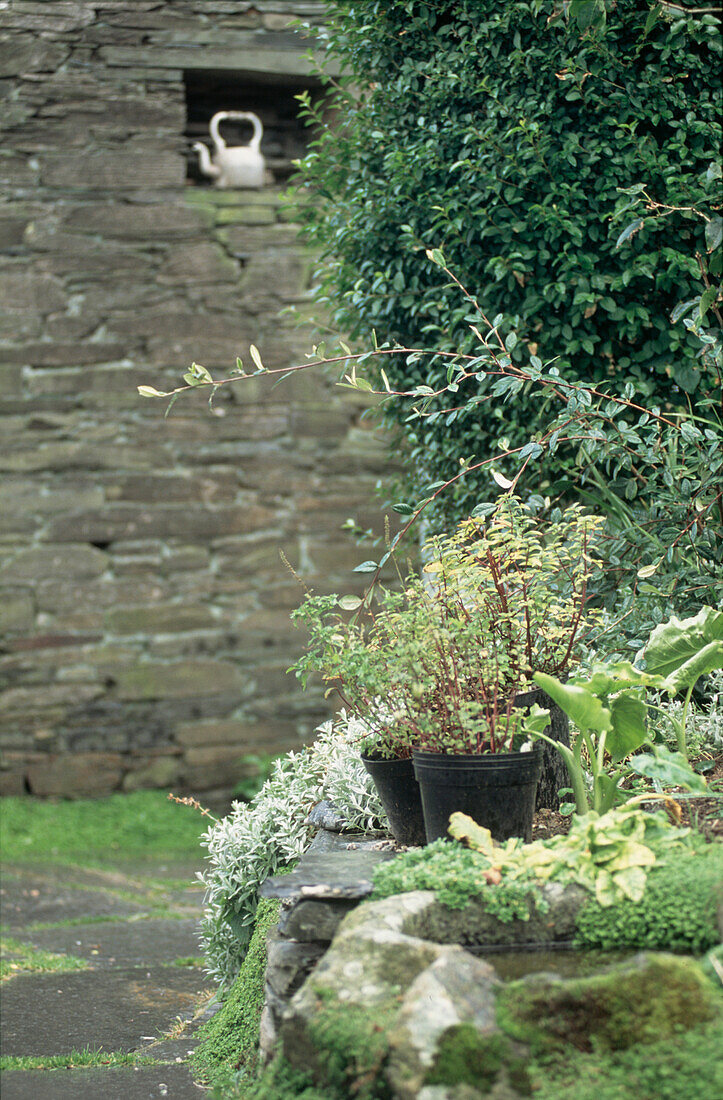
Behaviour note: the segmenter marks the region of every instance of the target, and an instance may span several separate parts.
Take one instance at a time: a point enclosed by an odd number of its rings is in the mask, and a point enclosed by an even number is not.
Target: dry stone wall
[[[297,747],[330,710],[319,691],[304,694],[286,670],[303,644],[288,618],[303,593],[279,559],[279,548],[316,590],[359,590],[348,572],[364,555],[339,528],[353,514],[365,527],[382,525],[372,488],[387,466],[385,445],[366,424],[358,399],[308,371],[277,388],[257,378],[219,392],[213,413],[197,393],[179,400],[167,420],[159,403],[136,396],[138,383],[169,389],[194,359],[221,377],[254,342],[270,368],[303,361],[310,333],[292,326],[280,311],[306,298],[309,266],[281,204],[283,149],[275,146],[274,181],[259,192],[215,192],[189,175],[188,88],[234,87],[241,102],[246,88],[273,135],[276,102],[308,80],[305,46],[288,27],[289,15],[319,22],[324,5],[206,0],[0,0],[0,719],[2,792],[77,796],[154,786],[200,791],[230,787],[243,771],[242,756]]]

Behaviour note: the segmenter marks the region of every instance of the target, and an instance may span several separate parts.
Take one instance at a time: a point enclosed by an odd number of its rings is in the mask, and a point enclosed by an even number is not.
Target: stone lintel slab
[[[330,901],[357,900],[368,896],[374,887],[372,881],[374,868],[382,862],[394,857],[395,852],[380,850],[351,850],[323,853],[310,852],[304,856],[295,870],[287,875],[270,877],[261,886],[260,893],[262,897],[313,899]]]

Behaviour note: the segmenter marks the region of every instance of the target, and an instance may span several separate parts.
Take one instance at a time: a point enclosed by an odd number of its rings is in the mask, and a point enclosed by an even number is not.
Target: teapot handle
[[[255,113],[251,112],[241,113],[253,126],[253,134],[248,146],[258,152],[263,134],[263,127],[261,121]]]
[[[220,111],[213,116],[210,122],[210,132],[214,145],[217,150],[226,150],[226,142],[221,136],[219,130],[219,125],[221,121],[230,117],[230,112],[224,111]]]
[[[217,148],[222,150],[226,148],[226,144],[219,134],[219,124],[223,119],[245,120],[251,122],[253,129],[253,135],[249,143],[249,147],[258,153],[263,133],[263,127],[260,119],[253,112],[235,111],[222,111],[215,114],[211,120],[210,127],[211,136]]]

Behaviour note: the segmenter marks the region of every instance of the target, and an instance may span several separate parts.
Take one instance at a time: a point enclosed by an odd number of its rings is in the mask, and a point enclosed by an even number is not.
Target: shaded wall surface
[[[289,96],[309,83],[303,43],[287,26],[290,14],[319,22],[323,4],[126,0],[5,0],[0,5],[0,731],[0,792],[75,795],[165,785],[198,790],[228,788],[242,772],[241,756],[298,746],[329,711],[319,691],[304,694],[286,670],[303,643],[288,621],[303,592],[279,559],[280,547],[316,590],[355,590],[348,570],[367,554],[353,546],[339,528],[348,516],[380,526],[372,488],[386,464],[384,444],[365,426],[357,399],[308,372],[276,388],[256,378],[219,392],[213,414],[199,394],[181,397],[166,421],[161,403],[137,396],[138,383],[171,389],[194,359],[222,377],[255,342],[269,368],[302,361],[310,337],[279,315],[284,306],[304,299],[308,266],[280,204],[280,191],[301,139],[289,122]],[[201,116],[231,96],[254,107],[265,121],[270,180],[261,192],[216,191],[200,182],[190,144],[200,134]]]

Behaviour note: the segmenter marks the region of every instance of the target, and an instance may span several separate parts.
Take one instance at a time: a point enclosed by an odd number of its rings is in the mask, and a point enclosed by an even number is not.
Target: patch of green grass
[[[0,958],[0,980],[4,981],[25,973],[54,972],[58,973],[89,969],[87,960],[58,953],[49,952],[4,935],[0,940],[0,951],[3,956],[10,954],[11,958]]]
[[[157,1063],[155,1059],[132,1052],[106,1052],[101,1049],[94,1050],[87,1047],[82,1050],[73,1050],[67,1054],[48,1056],[0,1056],[0,1072],[15,1070],[48,1070],[103,1067],[112,1067],[128,1065],[152,1065]]]
[[[202,957],[196,957],[191,956],[187,957],[182,957],[163,964],[168,967],[187,968],[201,968],[206,965],[206,960]]]
[[[723,1019],[715,1022],[655,1043],[634,1046],[626,1051],[582,1053],[567,1048],[563,1056],[533,1064],[530,1068],[535,1100],[699,1100],[723,1096],[723,1061],[719,1058],[723,1046]],[[632,1018],[630,1027],[636,1027]]]
[[[23,798],[7,797],[0,800],[0,810],[3,822],[3,861],[35,861],[91,864],[99,866],[117,866],[120,861],[136,861],[146,859],[192,860],[200,857],[200,837],[210,825],[210,820],[192,808],[171,802],[162,791],[139,791],[125,794],[114,794],[102,799],[53,802]]]

